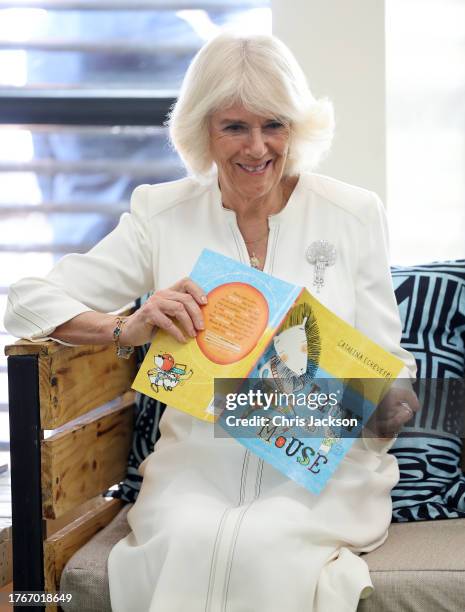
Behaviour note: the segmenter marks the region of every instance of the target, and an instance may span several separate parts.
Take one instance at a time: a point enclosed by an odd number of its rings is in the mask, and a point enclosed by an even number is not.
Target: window
[[[465,137],[465,3],[461,0],[390,0],[386,2],[387,114],[387,181],[388,213],[390,217],[392,263],[417,263],[465,257]]]
[[[163,122],[191,59],[205,41],[226,26],[271,33],[271,11],[266,0],[204,0],[200,2],[149,0],[33,0],[17,2],[3,2],[0,11],[0,203],[0,308],[4,313],[8,286],[23,275],[45,275],[55,260],[68,252],[84,252],[115,226],[121,213],[127,209],[130,193],[137,184],[170,180],[181,177],[184,173],[178,158],[168,146]],[[8,449],[8,431],[6,361],[2,348],[0,360],[0,450]],[[0,328],[1,345],[15,341]]]

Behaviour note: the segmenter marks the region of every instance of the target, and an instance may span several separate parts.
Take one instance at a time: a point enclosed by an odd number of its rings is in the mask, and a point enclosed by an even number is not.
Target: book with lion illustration
[[[190,276],[205,292],[209,301],[201,308],[206,328],[182,345],[163,330],[157,331],[133,384],[134,389],[200,419],[211,422],[225,435],[230,435],[278,469],[315,493],[321,491],[385,393],[402,368],[403,362],[389,353],[330,311],[304,288],[286,282],[212,251],[204,249]]]

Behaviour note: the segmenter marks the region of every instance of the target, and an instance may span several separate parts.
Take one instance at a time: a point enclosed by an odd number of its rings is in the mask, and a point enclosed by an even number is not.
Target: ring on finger
[[[411,418],[413,418],[415,413],[414,412],[410,405],[407,402],[403,401],[399,404],[409,412]]]

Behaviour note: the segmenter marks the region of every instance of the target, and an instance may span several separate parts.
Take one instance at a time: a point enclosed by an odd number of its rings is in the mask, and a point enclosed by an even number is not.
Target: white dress
[[[321,494],[315,495],[291,481],[231,439],[213,438],[213,426],[168,407],[160,421],[161,436],[154,451],[139,467],[144,480],[139,497],[127,515],[132,532],[112,549],[108,563],[112,607],[115,612],[343,612],[355,612],[360,598],[370,595],[373,589],[367,565],[357,554],[374,549],[384,542],[391,519],[391,490],[399,478],[397,460],[386,452],[393,442],[358,438]],[[204,246],[245,262],[248,256],[233,212],[222,208],[217,181],[202,185],[190,178],[173,183],[138,188],[132,198],[132,214],[124,214],[119,227],[87,254],[66,256],[45,279],[26,278],[11,287],[5,325],[10,332],[33,340],[50,336],[57,325],[86,310],[113,311],[154,287],[166,287],[187,274]],[[306,248],[315,240],[326,239],[337,248],[337,262],[325,273],[325,285],[317,297],[334,312],[406,362],[406,375],[415,375],[414,359],[399,346],[401,329],[389,272],[384,211],[376,194],[323,176],[302,175],[284,211],[269,218],[270,234],[265,272],[312,289],[313,269],[304,256]]]

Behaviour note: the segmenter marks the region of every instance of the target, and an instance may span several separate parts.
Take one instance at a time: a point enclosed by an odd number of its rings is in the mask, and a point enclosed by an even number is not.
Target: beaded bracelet
[[[134,351],[134,346],[121,346],[119,340],[122,330],[123,325],[127,322],[127,318],[118,317],[116,321],[116,326],[113,332],[113,340],[116,345],[116,353],[119,358],[127,359],[131,356]]]

